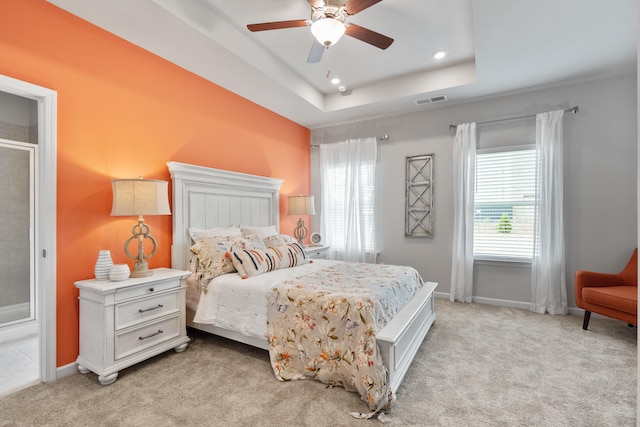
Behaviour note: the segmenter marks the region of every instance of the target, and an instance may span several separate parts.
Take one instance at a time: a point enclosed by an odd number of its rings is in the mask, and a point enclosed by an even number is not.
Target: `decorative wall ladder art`
[[[433,237],[433,162],[434,154],[429,154],[406,157],[406,181],[405,204],[405,236],[412,237]]]

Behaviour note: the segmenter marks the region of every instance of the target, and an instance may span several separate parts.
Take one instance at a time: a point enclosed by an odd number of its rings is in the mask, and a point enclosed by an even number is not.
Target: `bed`
[[[229,226],[235,224],[260,226],[273,225],[279,229],[280,191],[283,181],[279,179],[233,172],[174,162],[167,163],[172,180],[173,206],[172,219],[173,223],[172,268],[184,270],[189,269],[193,241],[188,231],[193,228],[206,229]],[[415,355],[435,319],[433,296],[437,283],[427,281],[418,289],[410,300],[375,335],[375,340],[388,375],[387,381],[390,391],[395,394]],[[237,315],[238,321],[223,321],[232,319],[233,315],[222,312],[216,313],[221,322],[207,323],[193,321],[197,311],[192,304],[187,310],[187,323],[190,327],[264,349],[270,349],[267,337],[248,330],[252,328],[242,323],[257,316],[249,312]],[[215,286],[216,297],[233,299],[265,301],[264,296],[244,294],[242,279],[236,274],[230,274],[223,278],[232,282]],[[323,268],[324,260],[313,260],[313,264],[287,269],[300,271],[304,268],[317,272]],[[277,270],[267,275],[290,275],[291,271]],[[225,289],[233,289],[232,295],[225,294]],[[263,321],[259,318],[253,322],[258,324]],[[213,290],[208,295],[213,296]]]

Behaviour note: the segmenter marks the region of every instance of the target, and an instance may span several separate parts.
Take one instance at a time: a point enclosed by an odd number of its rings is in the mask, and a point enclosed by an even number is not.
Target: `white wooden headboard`
[[[172,268],[186,270],[189,266],[190,249],[192,242],[188,232],[189,228],[208,228],[238,224],[247,225],[275,225],[279,231],[279,192],[284,180],[210,168],[175,162],[167,162],[172,181],[172,210],[173,237],[172,250]]]

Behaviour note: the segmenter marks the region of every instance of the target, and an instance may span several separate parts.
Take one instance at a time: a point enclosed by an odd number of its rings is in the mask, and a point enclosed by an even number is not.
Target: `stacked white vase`
[[[99,254],[94,270],[95,276],[97,280],[109,280],[109,275],[110,269],[113,264],[113,262],[110,254],[110,250],[100,250]]]
[[[109,273],[109,279],[112,281],[121,281],[125,280],[129,278],[130,272],[128,264],[115,264],[110,267]]]

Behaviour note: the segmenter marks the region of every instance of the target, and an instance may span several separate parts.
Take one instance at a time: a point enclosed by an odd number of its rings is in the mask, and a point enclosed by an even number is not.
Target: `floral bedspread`
[[[375,340],[376,335],[413,296],[424,285],[419,274],[414,268],[379,264],[359,264],[339,262],[320,271],[290,280],[273,288],[269,301],[267,335],[272,366],[277,378],[282,381],[305,379],[316,379],[330,385],[339,385],[351,391],[357,391],[373,411],[383,411],[389,408],[392,401],[387,372]]]

